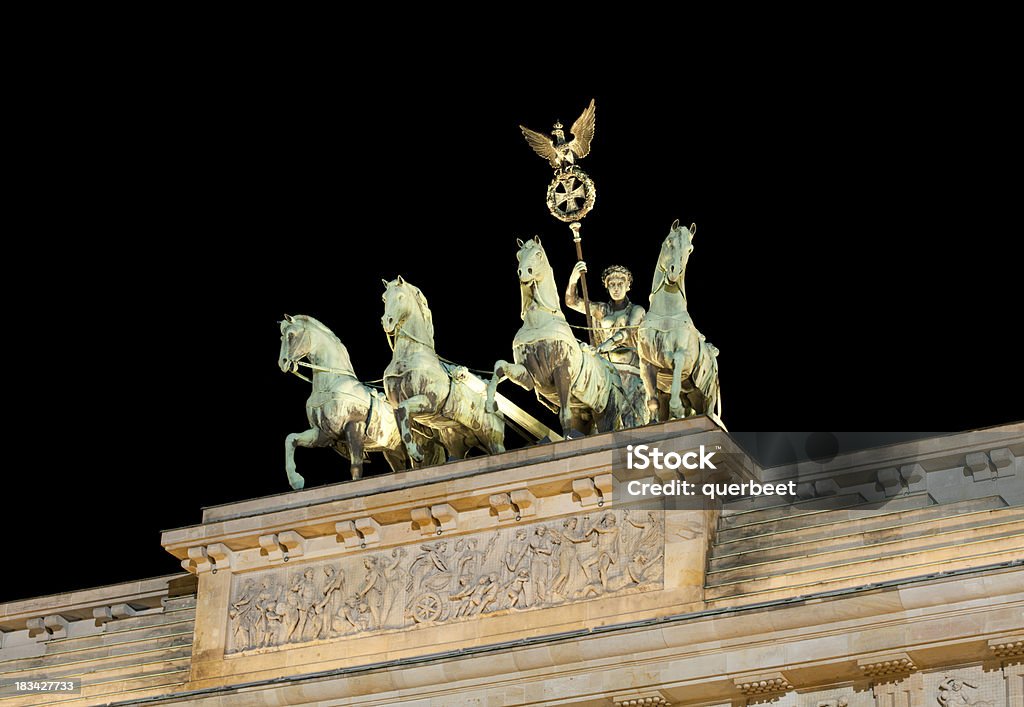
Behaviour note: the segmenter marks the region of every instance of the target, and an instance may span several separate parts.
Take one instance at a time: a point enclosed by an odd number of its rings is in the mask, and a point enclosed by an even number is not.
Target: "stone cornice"
[[[428,535],[459,535],[519,519],[554,517],[612,505],[612,462],[632,437],[660,443],[665,450],[689,450],[701,445],[722,445],[720,466],[722,470],[742,478],[752,473],[749,459],[720,428],[706,429],[711,423],[702,417],[616,433],[614,445],[607,434],[557,444],[573,446],[573,464],[565,464],[565,453],[536,457],[536,448],[507,453],[499,459],[484,457],[311,490],[327,496],[305,496],[307,491],[222,507],[228,518],[162,533],[162,545],[190,571],[201,571],[206,566],[188,553],[220,544],[235,552],[261,547],[260,538],[294,532],[307,540],[307,554],[330,549],[324,539],[346,534],[352,523],[369,523],[376,528],[376,543],[383,547],[415,542]],[[528,450],[533,461],[510,469],[503,458],[510,453],[513,457]],[[309,497],[311,504],[280,509],[281,504],[292,504]],[[231,507],[243,508],[250,515],[231,517]],[[355,537],[349,533],[346,548],[362,547],[364,541],[354,544]],[[343,491],[349,495],[341,498],[329,496]],[[463,465],[474,474],[459,473]]]
[[[905,653],[897,653],[871,657],[858,660],[858,668],[865,677],[876,678],[908,674],[918,669],[913,660]]]
[[[995,639],[988,641],[988,647],[996,658],[1003,659],[1024,656],[1024,633],[1019,635]]]
[[[763,673],[734,679],[734,684],[737,690],[748,697],[757,696],[763,696],[776,693],[782,693],[790,690],[794,687],[790,681],[779,672]]]
[[[727,453],[743,455],[748,466],[754,464],[726,433],[706,416],[690,418],[560,442],[556,444],[535,446],[509,451],[497,457],[487,456],[455,461],[437,466],[372,477],[239,502],[203,508],[203,523],[208,524],[292,509],[306,508],[333,501],[345,501],[435,484],[448,484],[494,472],[505,472],[569,459],[584,454],[618,451],[635,438],[642,439],[647,443],[669,440],[696,434],[713,434],[715,444],[727,445]]]
[[[772,482],[798,476],[805,481],[833,478],[838,475],[875,474],[881,468],[920,464],[925,471],[932,471],[944,468],[966,465],[968,454],[987,453],[1004,449],[1013,451],[1018,456],[1024,452],[1024,421],[983,429],[888,445],[839,455],[827,463],[821,464],[811,461],[766,468],[761,471],[762,480]],[[1000,451],[997,457],[1002,461],[1008,454]]]
[[[175,582],[190,581],[187,574],[177,574],[118,584],[39,597],[0,604],[0,630],[7,632],[26,628],[29,620],[51,616],[59,616],[69,620],[95,619],[94,610],[124,604],[142,609],[160,607],[162,599],[168,595],[168,586]]]
[[[614,707],[671,707],[672,703],[668,701],[662,696],[646,696],[642,697],[613,697],[613,703]]]

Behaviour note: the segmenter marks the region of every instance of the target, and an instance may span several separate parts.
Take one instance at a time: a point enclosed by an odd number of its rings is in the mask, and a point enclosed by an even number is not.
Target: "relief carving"
[[[520,524],[453,540],[446,539],[314,563],[301,567],[278,567],[234,576],[228,614],[228,652],[246,651],[385,630],[393,630],[457,620],[465,620],[497,612],[529,610],[613,594],[656,589],[662,587],[665,539],[661,513],[630,514],[624,510],[607,510],[527,525]]]
[[[978,699],[976,695],[977,686],[957,678],[947,678],[938,687],[937,702],[944,707],[996,707],[992,701]]]

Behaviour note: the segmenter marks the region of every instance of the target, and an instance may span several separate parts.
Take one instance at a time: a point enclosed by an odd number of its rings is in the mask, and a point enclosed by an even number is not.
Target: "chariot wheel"
[[[442,602],[439,596],[433,592],[425,592],[417,597],[412,604],[411,611],[413,619],[418,623],[432,622],[438,619],[442,610]]]

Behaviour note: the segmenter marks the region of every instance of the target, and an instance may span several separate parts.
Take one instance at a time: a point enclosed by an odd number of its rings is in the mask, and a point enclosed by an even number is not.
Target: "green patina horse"
[[[393,471],[407,468],[408,461],[394,417],[394,410],[385,398],[359,381],[355,376],[347,349],[333,332],[313,317],[304,315],[287,316],[280,322],[281,340],[279,367],[283,372],[296,372],[302,358],[308,359],[312,375],[312,391],[306,403],[306,414],[311,427],[304,432],[289,434],[286,439],[286,472],[292,489],[303,489],[305,479],[297,472],[294,457],[296,447],[331,447],[350,460],[352,479],[362,478],[364,452],[381,451]]]
[[[636,335],[643,381],[649,397],[652,416],[656,419],[679,418],[705,413],[720,423],[721,407],[717,359],[718,349],[706,341],[694,325],[688,313],[684,282],[685,272],[696,229],[695,223],[688,229],[680,226],[677,218],[663,243],[653,281],[649,309]]]
[[[523,323],[513,341],[513,363],[502,360],[496,362],[488,391],[488,408],[493,409],[497,384],[506,377],[527,390],[534,390],[539,401],[558,414],[563,432],[567,436],[615,430],[645,424],[649,413],[639,396],[628,395],[614,365],[597,354],[593,348],[578,341],[573,334],[560,307],[559,297],[552,270],[538,236],[528,241],[518,240],[518,272],[521,294],[521,316]]]
[[[413,461],[418,463],[427,461],[426,454],[416,436],[413,422],[428,428],[453,459],[463,459],[473,447],[492,454],[504,452],[504,415],[499,411],[485,411],[484,384],[463,367],[441,361],[434,349],[434,329],[431,314],[423,293],[400,276],[391,282],[385,281],[383,327],[393,344],[393,357],[384,374],[384,386],[389,400],[395,408],[395,417],[408,454]]]

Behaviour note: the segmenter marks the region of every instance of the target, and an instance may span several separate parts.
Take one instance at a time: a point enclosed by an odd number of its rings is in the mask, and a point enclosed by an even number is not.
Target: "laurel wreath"
[[[568,223],[581,220],[593,207],[596,199],[596,187],[590,177],[582,169],[572,166],[555,176],[547,191],[547,203],[549,210],[554,217],[564,222]],[[557,187],[564,182],[568,181],[572,176],[580,181],[584,192],[584,202],[582,206],[572,211],[561,210],[557,205]]]

